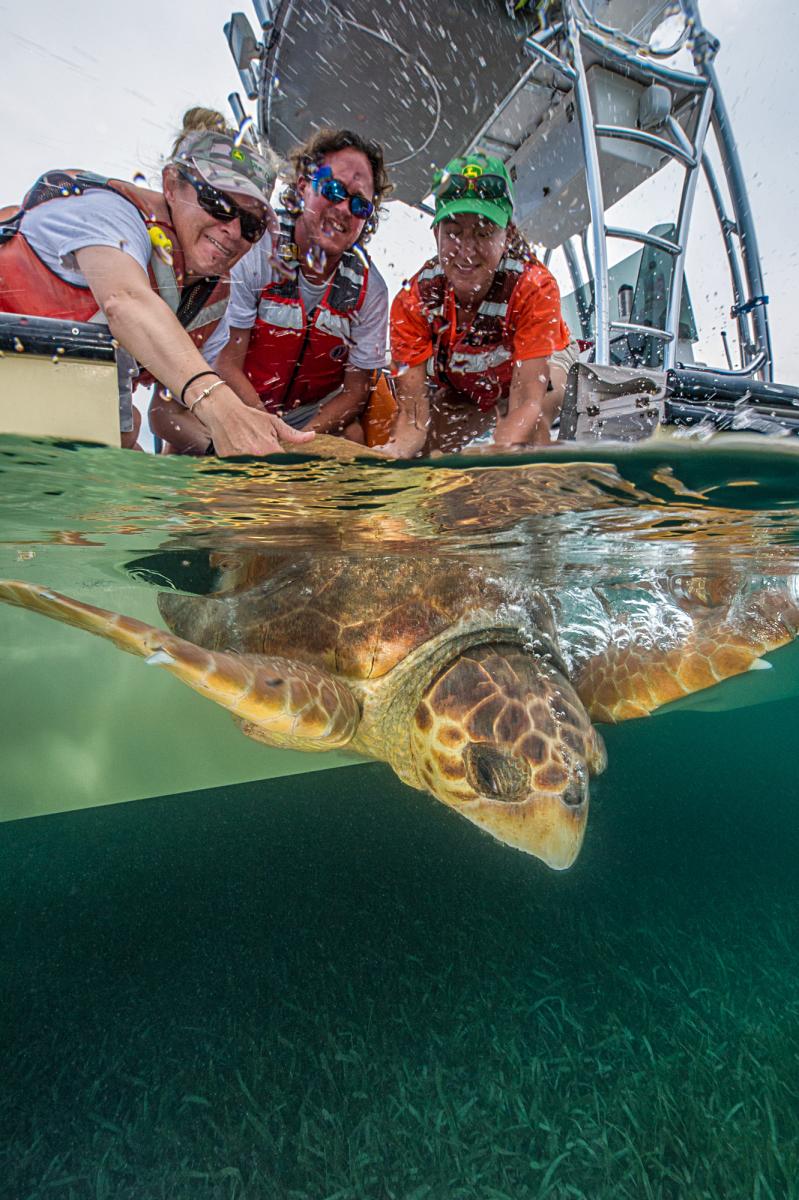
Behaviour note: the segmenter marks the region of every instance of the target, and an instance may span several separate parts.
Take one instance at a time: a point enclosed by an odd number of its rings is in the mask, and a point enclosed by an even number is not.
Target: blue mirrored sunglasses
[[[331,168],[327,166],[321,166],[315,171],[311,179],[313,189],[331,203],[338,204],[347,199],[350,212],[359,219],[368,219],[374,211],[374,205],[362,195],[357,193],[350,193],[343,182],[333,177]]]

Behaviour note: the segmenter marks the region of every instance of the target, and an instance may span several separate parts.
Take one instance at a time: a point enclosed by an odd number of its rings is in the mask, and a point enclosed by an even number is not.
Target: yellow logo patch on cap
[[[477,178],[482,176],[483,172],[482,168],[475,164],[465,164],[462,174],[465,178]]]

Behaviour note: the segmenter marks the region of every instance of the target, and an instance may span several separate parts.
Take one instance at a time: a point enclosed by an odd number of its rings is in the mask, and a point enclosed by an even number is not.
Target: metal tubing
[[[630,240],[655,247],[673,255],[682,254],[683,246],[675,242],[652,234],[625,228],[606,227],[606,236],[624,240]]]
[[[566,25],[575,73],[575,93],[583,147],[587,189],[591,218],[594,264],[595,343],[594,360],[598,365],[610,365],[610,319],[607,250],[604,220],[604,200],[592,107],[580,42],[580,32],[569,0],[564,0],[564,12],[567,16]]]
[[[633,334],[643,335],[649,337],[653,337],[668,344],[674,342],[674,336],[671,332],[653,327],[626,322],[618,321],[610,321],[610,329],[618,331],[626,335]]]
[[[500,103],[478,129],[475,135],[470,139],[467,149],[475,148],[486,135],[488,130],[500,114],[522,89],[531,82],[542,60],[538,60],[529,66],[516,81]],[[547,41],[553,40],[562,27],[558,24],[547,30],[545,36]],[[543,49],[540,43],[535,43],[539,48]],[[534,39],[526,39],[530,42]]]
[[[707,54],[698,55],[695,50],[696,68],[716,93],[713,115],[713,123],[720,149],[741,242],[741,250],[750,296],[762,296],[765,290],[754,223],[743,173],[726,106],[720,93],[715,69]],[[753,325],[758,347],[766,356],[764,375],[770,381],[773,377],[773,360],[767,312],[762,304],[753,310]],[[681,0],[697,31],[704,32],[696,0]]]
[[[719,184],[709,157],[705,153],[702,158],[703,169],[719,222],[729,264],[734,305],[738,307],[744,302],[745,294],[743,279],[736,244],[733,237],[733,224],[727,216]],[[745,365],[747,354],[747,347],[751,342],[751,333],[746,314],[739,312],[736,318],[741,362]]]
[[[583,280],[578,258],[570,238],[565,240],[562,246],[571,278],[575,296],[575,302],[578,312],[582,336],[585,340],[591,338],[591,312],[582,295]]]
[[[618,60],[638,74],[643,79],[654,79],[660,82],[702,91],[707,85],[707,81],[700,75],[693,75],[655,63],[651,63],[637,55],[621,50],[590,28],[582,28],[582,33],[586,40],[609,58]]]
[[[556,72],[568,79],[570,83],[574,83],[577,77],[575,69],[562,61],[559,57],[547,49],[533,38],[526,38],[524,45],[527,52],[536,56],[547,64]]]
[[[686,246],[698,178],[698,165],[701,159],[714,105],[714,90],[708,87],[703,94],[693,147],[693,166],[686,171],[681,198],[675,240],[682,246]],[[666,330],[673,334],[673,339],[664,349],[663,369],[671,369],[675,366],[684,275],[685,253],[675,258],[670,283],[665,323]]]
[[[766,365],[767,359],[766,352],[762,349],[753,360],[743,368],[727,370],[716,367],[703,367],[693,363],[688,365],[686,369],[692,372],[706,373],[710,376],[719,376],[727,378],[746,378],[754,374]]]
[[[683,149],[664,138],[633,127],[596,124],[595,129],[597,137],[606,137],[627,140],[648,146],[674,158],[681,162],[688,168],[696,165],[695,159],[686,153]]]

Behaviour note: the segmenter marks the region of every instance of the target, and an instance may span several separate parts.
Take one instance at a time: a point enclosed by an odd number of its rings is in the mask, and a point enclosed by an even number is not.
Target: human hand
[[[280,443],[306,443],[314,439],[315,433],[295,429],[273,414],[248,406],[241,401],[229,387],[225,386],[214,390],[213,394],[195,404],[193,411],[201,421],[213,442],[215,452],[219,457],[238,456],[260,456],[283,452],[284,447]]]

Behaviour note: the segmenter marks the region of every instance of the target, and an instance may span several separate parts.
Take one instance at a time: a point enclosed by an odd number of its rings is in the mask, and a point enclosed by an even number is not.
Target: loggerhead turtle
[[[170,632],[68,598],[32,584],[0,581],[0,599],[86,629],[166,670],[231,712],[245,735],[272,746],[318,751],[346,747],[389,764],[405,783],[428,792],[506,844],[534,855],[559,870],[573,863],[583,839],[588,810],[588,777],[604,770],[605,750],[591,720],[613,722],[646,715],[661,705],[755,666],[762,654],[793,639],[799,627],[799,610],[787,585],[737,599],[729,587],[707,587],[702,579],[687,582],[672,600],[681,617],[659,641],[608,608],[609,630],[603,645],[575,658],[570,675],[560,649],[553,608],[544,594],[515,590],[476,566],[446,558],[275,556],[248,551],[211,556],[218,571],[216,591],[207,596],[161,593],[158,605]]]

